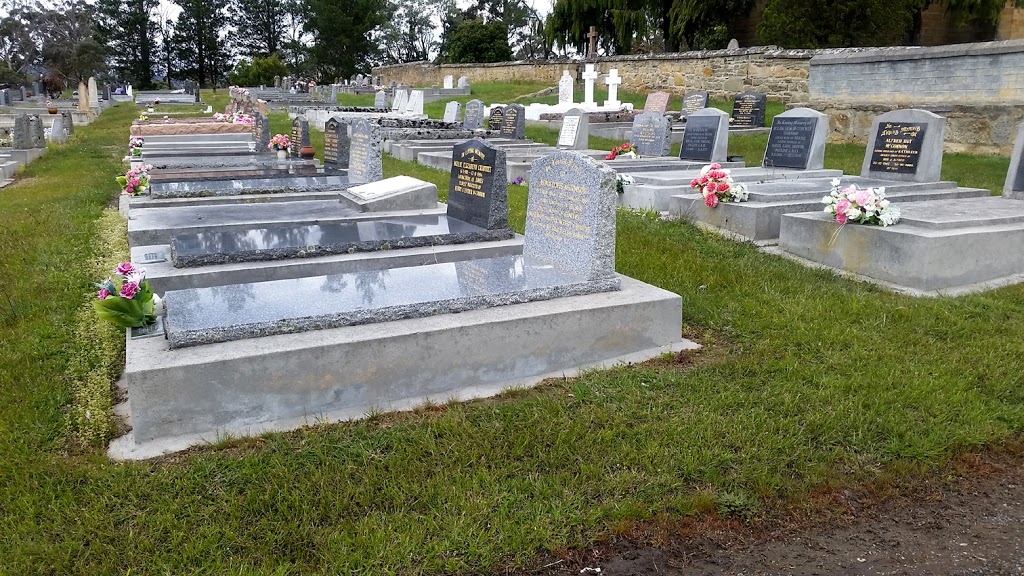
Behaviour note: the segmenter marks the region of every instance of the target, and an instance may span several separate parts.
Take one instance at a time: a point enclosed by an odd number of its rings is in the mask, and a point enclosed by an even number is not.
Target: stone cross
[[[594,100],[594,87],[595,81],[599,76],[595,69],[594,64],[586,64],[584,73],[581,75],[585,82],[584,99],[583,105],[586,107],[592,107],[596,106],[596,102]]]
[[[621,79],[618,75],[617,69],[612,68],[609,72],[605,80],[605,83],[608,87],[608,99],[604,102],[605,107],[612,108],[616,108],[620,107],[622,103],[617,98],[617,90],[620,83],[621,85]]]
[[[588,58],[593,58],[596,54],[596,40],[598,35],[595,26],[591,26],[588,35],[589,43]]]

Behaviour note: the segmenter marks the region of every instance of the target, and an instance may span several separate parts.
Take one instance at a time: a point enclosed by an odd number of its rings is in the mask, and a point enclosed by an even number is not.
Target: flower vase
[[[56,107],[48,107],[47,110],[49,114],[53,115],[57,114],[58,110]]]
[[[149,113],[153,113],[154,112],[154,108],[151,106],[147,108],[147,112]]]
[[[278,150],[277,153],[277,159],[282,162],[286,161],[287,159],[287,151],[285,150]]]
[[[310,159],[314,158],[315,154],[315,149],[311,146],[302,146],[299,153],[300,157],[306,159]]]

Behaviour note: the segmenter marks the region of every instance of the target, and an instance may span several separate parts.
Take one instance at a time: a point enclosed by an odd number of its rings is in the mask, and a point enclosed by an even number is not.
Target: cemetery
[[[747,538],[746,547],[826,536],[841,522],[857,523],[893,494],[917,506],[953,482],[1020,469],[1024,243],[1024,39],[952,45],[789,49],[767,46],[652,52],[626,50],[608,33],[587,25],[572,56],[485,62],[364,59],[312,71],[278,55],[241,60],[230,70],[160,82],[97,73],[56,94],[40,74],[0,90],[0,385],[2,476],[10,479],[9,544],[0,544],[0,572],[111,573],[143,571],[234,573],[655,573],[721,564],[736,546],[713,538]]]

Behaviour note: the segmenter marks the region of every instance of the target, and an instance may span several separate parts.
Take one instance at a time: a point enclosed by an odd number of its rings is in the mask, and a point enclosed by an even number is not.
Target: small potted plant
[[[287,160],[287,152],[290,146],[290,141],[287,135],[281,134],[275,134],[271,139],[268,148],[277,152],[278,160],[283,161]]]
[[[56,106],[49,100],[47,100],[46,103],[47,110],[49,114],[53,115],[57,114],[58,110]]]

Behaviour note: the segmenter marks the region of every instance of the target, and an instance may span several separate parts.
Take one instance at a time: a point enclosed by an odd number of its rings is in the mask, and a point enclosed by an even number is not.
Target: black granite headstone
[[[343,123],[333,116],[325,123],[324,152],[324,158],[323,163],[326,168],[347,168],[349,157],[349,141],[347,125]]]
[[[787,117],[777,116],[773,120],[764,159],[763,166],[801,169],[806,169],[810,155],[813,138],[818,119],[813,117]]]
[[[525,108],[521,105],[515,104],[505,107],[500,136],[513,139],[525,139]]]
[[[737,95],[734,101],[731,126],[734,127],[764,127],[765,121],[766,98],[765,94],[757,92],[744,92]]]
[[[486,229],[508,228],[507,184],[505,151],[491,146],[481,139],[475,138],[454,146],[448,198],[448,216]]]
[[[292,157],[300,157],[300,149],[304,146],[309,146],[310,139],[308,121],[303,118],[297,118],[293,120],[290,140],[289,155]]]
[[[910,123],[888,122],[879,125],[875,147],[871,152],[870,171],[908,174],[916,174],[927,126],[923,123]]]
[[[708,107],[709,99],[708,93],[704,91],[698,91],[685,94],[682,101],[681,116],[685,118],[690,114],[704,108]]]
[[[504,107],[493,107],[490,112],[488,120],[488,128],[492,131],[500,131],[503,125],[504,111]]]
[[[711,162],[714,153],[715,145],[720,123],[719,118],[712,116],[702,116],[698,115],[688,119],[684,133],[680,150],[679,158],[684,160],[703,161]]]

